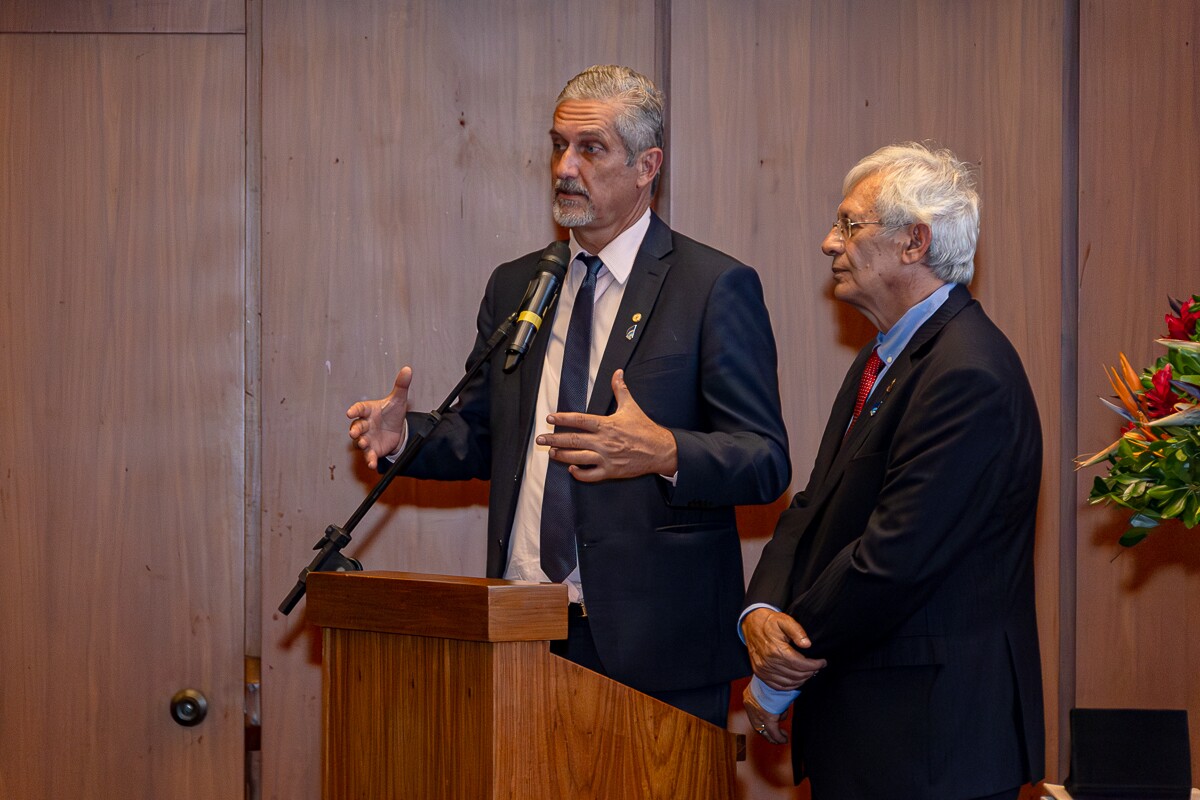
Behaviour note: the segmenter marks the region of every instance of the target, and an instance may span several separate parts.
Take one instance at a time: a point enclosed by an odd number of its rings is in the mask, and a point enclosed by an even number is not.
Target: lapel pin
[[[635,323],[639,322],[642,318],[642,314],[639,312],[633,314],[632,321]]]
[[[868,416],[873,417],[878,411],[886,398],[886,396],[891,390],[895,384],[896,380],[894,377],[885,388],[883,392],[884,396],[879,398],[874,404],[869,411]]]
[[[638,326],[635,324],[626,331],[625,336],[626,340],[631,340],[634,338]]]

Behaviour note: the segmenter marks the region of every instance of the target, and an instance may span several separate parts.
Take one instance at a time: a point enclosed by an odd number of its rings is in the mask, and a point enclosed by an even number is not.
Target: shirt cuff
[[[783,714],[800,694],[800,690],[775,690],[766,684],[756,676],[751,679],[749,686],[750,691],[755,700],[763,710],[771,714],[779,715]]]
[[[407,421],[405,421],[405,425],[400,442],[396,449],[391,453],[385,456],[385,459],[394,463],[402,452],[404,451],[408,441],[408,436]]]

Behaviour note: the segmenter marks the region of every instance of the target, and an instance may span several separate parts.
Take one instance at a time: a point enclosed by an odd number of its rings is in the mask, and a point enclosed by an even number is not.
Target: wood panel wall
[[[1072,706],[1189,707],[1196,783],[1200,783],[1196,534],[1168,526],[1131,552],[1116,548],[1122,515],[1083,504],[1092,473],[1070,474],[1070,458],[1115,439],[1117,421],[1093,398],[1109,393],[1101,369],[1124,350],[1139,366],[1154,358],[1167,297],[1194,293],[1200,230],[1190,218],[1200,192],[1197,38],[1200,8],[1188,0],[957,3],[950,0],[753,0],[421,3],[386,0],[14,1],[0,4],[0,368],[0,525],[11,534],[17,570],[0,588],[6,609],[0,664],[0,796],[237,796],[241,761],[241,654],[259,649],[257,623],[242,644],[242,600],[261,618],[264,687],[262,797],[295,800],[318,797],[319,643],[300,610],[285,619],[275,612],[327,523],[343,523],[374,482],[345,436],[344,409],[355,400],[384,393],[401,364],[416,368],[415,402],[431,408],[459,377],[483,284],[492,266],[557,237],[548,213],[547,130],[554,97],[565,80],[592,62],[630,63],[669,90],[668,173],[657,208],[677,227],[760,268],[776,332],[797,487],[804,482],[836,382],[870,327],[828,296],[827,259],[818,253],[848,166],[878,144],[929,137],[980,163],[984,205],[976,294],[1023,354],[1047,433],[1038,547],[1038,597],[1047,690],[1050,778],[1065,778],[1065,710]],[[359,529],[350,551],[372,567],[481,575],[487,485],[398,482]],[[797,797],[783,753],[755,742],[739,772],[739,798]],[[189,734],[166,719],[165,697],[186,683],[206,683],[221,700],[206,726]],[[741,512],[748,570],[773,526],[779,505]],[[261,575],[252,535],[262,521]]]
[[[457,378],[482,280],[496,260],[537,246],[552,233],[544,216],[542,128],[511,109],[543,107],[574,69],[596,61],[627,61],[664,82],[670,96],[668,195],[658,206],[676,227],[754,263],[762,272],[782,354],[781,377],[798,484],[803,482],[833,391],[851,354],[872,332],[863,321],[828,298],[827,260],[817,250],[840,194],[840,178],[854,160],[882,143],[904,139],[934,139],[980,165],[985,215],[974,291],[1022,353],[1038,398],[1047,441],[1038,547],[1038,598],[1046,680],[1050,778],[1064,778],[1067,748],[1065,710],[1079,702],[1138,705],[1136,694],[1092,691],[1086,665],[1104,612],[1074,615],[1092,600],[1085,576],[1076,595],[1075,526],[1081,496],[1069,463],[1095,426],[1082,412],[1076,439],[1076,359],[1087,365],[1089,354],[1077,352],[1076,293],[1087,292],[1085,238],[1075,239],[1076,189],[1093,180],[1110,192],[1107,154],[1089,169],[1082,149],[1097,126],[1076,103],[1090,70],[1124,75],[1153,43],[1151,22],[1114,52],[1107,41],[1078,53],[1078,27],[1115,13],[1113,4],[1011,2],[968,4],[940,0],[780,3],[712,2],[662,5],[655,12],[607,7],[588,17],[567,9],[548,23],[522,6],[501,21],[468,7],[448,39],[434,11],[405,8],[385,14],[370,3],[334,13],[317,3],[286,15],[268,5],[265,96],[275,103],[271,69],[277,58],[306,69],[271,41],[308,46],[307,103],[323,100],[325,115],[306,124],[293,96],[268,109],[265,118],[307,149],[271,154],[281,143],[267,132],[267,299],[294,296],[320,324],[308,336],[319,344],[287,344],[309,362],[272,367],[274,341],[295,336],[292,310],[267,319],[266,380],[299,375],[307,406],[290,422],[297,393],[267,390],[266,442],[288,440],[273,456],[310,472],[297,490],[283,483],[270,463],[264,465],[271,545],[281,554],[296,547],[289,569],[267,562],[267,597],[282,595],[325,523],[342,520],[371,482],[344,441],[340,411],[353,399],[381,394],[399,363],[413,361],[425,406],[441,400],[436,388]],[[360,534],[359,552],[371,565],[480,573],[485,487],[450,486],[399,485]],[[788,796],[788,769],[781,753],[753,744],[740,791],[743,797]],[[551,78],[507,42],[586,42],[590,52]],[[285,203],[315,203],[290,229],[300,240],[277,250],[269,241],[278,226],[269,187],[283,169],[289,179]],[[301,626],[271,619],[265,631],[283,631],[277,665],[314,674],[312,641]],[[742,512],[749,569],[774,522],[778,505]],[[498,94],[487,157],[466,146],[483,112],[470,106],[480,93]],[[310,704],[283,724],[314,718],[316,694],[297,691],[313,679],[290,674],[276,697]],[[315,247],[328,264],[326,281],[289,274]],[[1194,114],[1194,94],[1167,81],[1176,116]],[[490,62],[456,50],[475,41],[475,25],[487,30]],[[476,189],[507,195],[499,218],[471,194]],[[425,37],[400,54],[377,39],[400,42],[415,25]],[[1100,113],[1125,97],[1108,85],[1094,96]],[[1196,10],[1176,5],[1155,18],[1195,20]],[[426,267],[434,248],[458,248],[453,258]],[[275,274],[297,282],[289,296],[270,287]],[[1120,133],[1136,141],[1140,130],[1129,114]],[[437,239],[450,227],[465,235],[451,246]],[[326,227],[327,242],[302,229],[314,221]],[[294,245],[288,267],[269,263]],[[376,194],[389,175],[393,189],[382,201]],[[1145,92],[1144,80],[1127,78],[1123,86]],[[1191,75],[1183,50],[1175,73]],[[442,108],[442,91],[449,86],[456,100]],[[353,319],[333,311],[355,304]],[[1131,290],[1109,289],[1114,303]],[[351,396],[329,399],[335,385]],[[1081,531],[1079,550],[1093,544]],[[338,350],[348,340],[359,352]]]
[[[0,528],[6,536],[6,574],[0,585],[0,797],[28,800],[183,797],[216,800],[241,794],[243,754],[243,441],[244,47],[239,36],[127,34],[95,4],[74,4],[98,32],[43,34],[21,29],[22,19],[36,29],[34,4],[5,3],[0,21],[0,189]],[[208,698],[208,718],[197,728],[180,727],[169,718],[169,700],[182,688],[197,688]]]
[[[1157,0],[1136,6],[1094,1],[1081,4],[1080,49],[1079,249],[1079,373],[1078,412],[1081,452],[1095,452],[1117,438],[1120,420],[1096,399],[1113,394],[1103,375],[1103,365],[1114,365],[1122,351],[1140,371],[1164,352],[1153,340],[1166,334],[1167,297],[1186,298],[1200,291],[1200,228],[1193,212],[1200,204],[1200,11],[1189,0]],[[1099,468],[1082,471],[1071,493],[1079,505],[1077,555],[1078,589],[1077,704],[1094,707],[1188,708],[1194,785],[1200,785],[1200,589],[1200,539],[1178,524],[1166,524],[1132,550],[1123,551],[1115,542],[1125,529],[1126,513],[1082,503]]]
[[[72,33],[83,32],[106,33],[236,33],[246,31],[246,4],[255,0],[166,0],[7,0],[0,8],[0,30],[10,31]]]

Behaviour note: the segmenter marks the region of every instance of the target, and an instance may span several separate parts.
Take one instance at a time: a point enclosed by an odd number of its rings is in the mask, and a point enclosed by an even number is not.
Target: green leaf
[[[1200,523],[1200,497],[1195,493],[1190,493],[1187,497],[1187,508],[1181,518],[1186,527],[1190,529]]]
[[[1186,490],[1179,490],[1175,499],[1162,511],[1162,518],[1174,518],[1179,516],[1184,509],[1187,499],[1187,494]]]
[[[1122,498],[1126,500],[1143,496],[1149,487],[1149,483],[1144,479],[1141,479],[1129,484],[1122,493]]]
[[[1119,544],[1125,547],[1133,547],[1147,537],[1149,533],[1144,530],[1129,529],[1120,537]]]

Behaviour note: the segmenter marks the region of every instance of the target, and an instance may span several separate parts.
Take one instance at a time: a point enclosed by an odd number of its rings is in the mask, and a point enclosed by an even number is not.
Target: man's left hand
[[[772,714],[761,707],[755,698],[748,684],[743,694],[744,709],[748,719],[756,732],[773,744],[785,744],[788,740],[787,732],[781,728],[781,723],[786,716],[786,711],[782,714]]]
[[[575,429],[539,435],[536,440],[539,445],[550,446],[549,458],[568,464],[572,477],[584,482],[636,477],[647,474],[674,475],[677,471],[677,445],[670,431],[654,423],[636,403],[623,379],[623,370],[616,370],[612,378],[612,389],[617,402],[617,409],[610,417],[574,412],[548,414],[547,422],[556,426]]]

